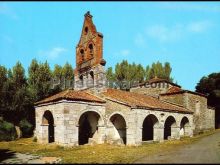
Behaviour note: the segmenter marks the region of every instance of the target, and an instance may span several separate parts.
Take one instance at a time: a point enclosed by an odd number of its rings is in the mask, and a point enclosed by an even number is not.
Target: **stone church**
[[[74,71],[74,89],[69,89],[35,103],[36,126],[35,131],[35,135],[39,143],[54,143],[65,146],[71,146],[87,144],[99,144],[106,143],[113,144],[140,145],[146,141],[157,141],[161,142],[165,140],[174,139],[179,139],[183,136],[191,136],[205,130],[214,129],[214,121],[215,111],[207,106],[207,99],[205,95],[191,91],[182,89],[179,85],[175,84],[163,79],[155,78],[141,84],[137,84],[128,91],[123,91],[118,89],[114,89],[106,87],[105,66],[106,62],[103,58],[103,34],[97,31],[96,27],[93,23],[91,14],[88,11],[84,16],[84,22],[79,42],[76,47],[76,67]]]

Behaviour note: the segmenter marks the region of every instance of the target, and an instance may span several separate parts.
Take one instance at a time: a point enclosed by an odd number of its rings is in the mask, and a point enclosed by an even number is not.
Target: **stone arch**
[[[175,133],[173,132],[176,130],[172,129],[177,127],[177,126],[175,118],[172,116],[168,116],[165,121],[164,126],[164,139],[167,139],[172,138]]]
[[[78,125],[79,126],[78,131],[78,141],[79,145],[81,145],[89,143],[89,139],[93,139],[96,138],[97,133],[98,135],[99,126],[104,124],[103,120],[101,116],[98,112],[94,111],[86,111],[80,114],[82,115],[79,116]]]
[[[118,112],[114,113],[109,117],[109,121],[108,121],[111,128],[112,128],[111,131],[111,135],[110,135],[113,140],[120,140],[120,143],[126,144],[127,140],[126,137],[127,139],[127,133],[126,129],[127,129],[126,121],[124,117],[121,113],[116,113]]]
[[[49,128],[45,129],[45,133],[47,134],[48,139],[48,143],[51,143],[55,141],[54,138],[54,120],[52,112],[48,110],[46,110],[43,115],[42,120],[42,126],[46,126]]]
[[[190,128],[189,119],[185,116],[184,116],[181,121],[180,124],[180,136],[188,136],[189,134],[189,126]]]
[[[159,126],[159,122],[158,118],[154,115],[152,114],[150,114],[146,116],[143,122],[142,127],[142,141],[155,140],[155,136],[156,137],[154,133],[155,131],[154,132],[155,127]]]

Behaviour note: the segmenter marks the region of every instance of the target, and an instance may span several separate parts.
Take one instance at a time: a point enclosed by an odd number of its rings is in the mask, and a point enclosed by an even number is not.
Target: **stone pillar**
[[[48,135],[49,137],[48,128],[49,124],[44,124],[42,125],[41,126],[41,136],[39,140],[42,142],[40,143],[49,143],[48,139],[49,139]]]
[[[184,129],[184,136],[188,136],[192,137],[193,135],[192,127],[190,126],[185,126]]]
[[[171,139],[180,139],[180,127],[178,126],[171,126]]]
[[[105,141],[105,137],[106,139],[105,133],[106,129],[104,125],[98,125],[98,127],[97,125],[98,129],[95,133],[93,137],[93,138],[90,139],[90,143],[94,143],[92,142],[99,144],[103,144]]]
[[[163,142],[164,140],[164,126],[160,125],[158,125],[154,126],[154,128],[153,135],[154,133],[153,137],[153,140],[156,141]]]

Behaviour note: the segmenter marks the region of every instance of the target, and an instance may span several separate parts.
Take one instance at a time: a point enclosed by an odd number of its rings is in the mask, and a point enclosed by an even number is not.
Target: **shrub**
[[[37,137],[36,136],[32,138],[34,139],[32,140],[33,142],[37,142]]]
[[[17,136],[15,126],[11,123],[1,120],[0,121],[0,141],[8,141],[15,140]]]
[[[22,132],[22,136],[25,137],[29,137],[33,135],[33,125],[29,123],[26,119],[24,119],[20,121],[19,126]]]

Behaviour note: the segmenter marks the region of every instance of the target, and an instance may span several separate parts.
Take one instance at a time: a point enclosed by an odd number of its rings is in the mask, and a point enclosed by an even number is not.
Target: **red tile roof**
[[[62,99],[76,101],[85,101],[90,102],[105,103],[105,101],[91,94],[84,91],[76,91],[72,90],[68,89],[70,90],[66,90],[54,95],[44,99],[40,101],[35,103],[35,105],[39,105],[40,104],[52,102],[62,100]]]
[[[166,93],[166,94],[179,92],[183,91],[181,88],[174,86],[170,88]]]
[[[149,80],[142,83],[136,84],[132,87],[141,86],[142,86],[146,84],[146,83],[151,84],[156,83],[165,82],[174,86],[181,88],[181,86],[180,86],[165,79],[154,77],[156,78],[153,78]]]
[[[192,113],[191,111],[181,106],[174,105],[170,103],[165,102],[153,97],[141,94],[119,90],[113,89],[108,89],[106,90],[108,91],[103,93],[106,98],[112,99],[123,103],[131,107],[139,108],[143,108],[158,109],[172,111],[185,112]]]
[[[170,88],[166,93],[159,94],[162,96],[167,95],[173,95],[186,93],[190,93],[196,95],[198,95],[204,97],[208,97],[204,94],[200,93],[187,90],[186,90],[179,88],[172,88],[174,87]]]

